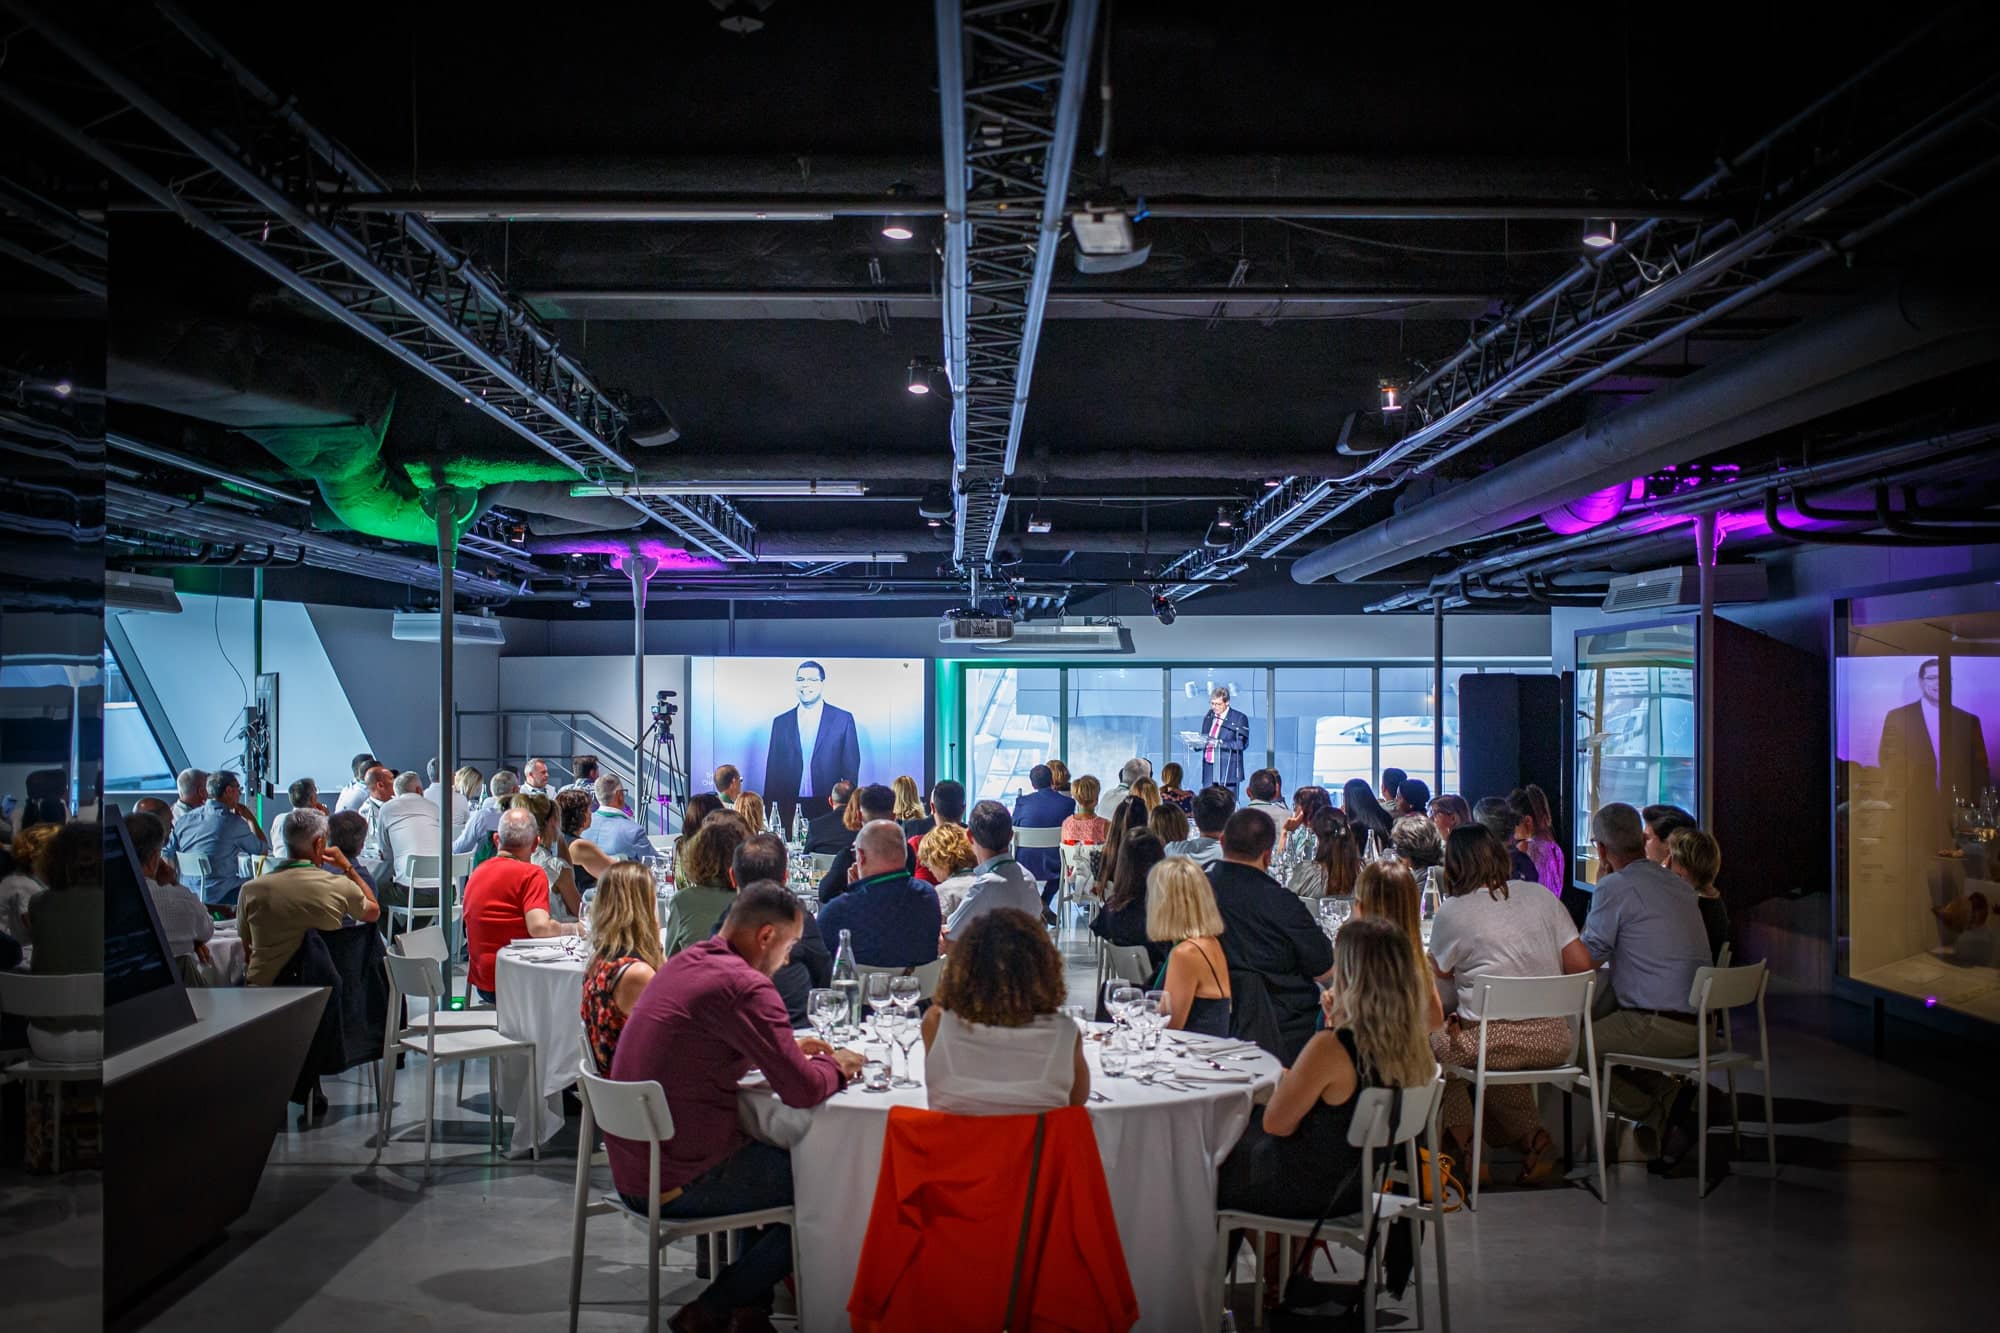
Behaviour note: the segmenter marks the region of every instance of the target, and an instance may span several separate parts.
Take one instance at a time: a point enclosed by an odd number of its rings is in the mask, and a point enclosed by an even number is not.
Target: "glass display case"
[[[1987,1021],[2000,1022],[2000,802],[1991,757],[2000,732],[2000,586],[1982,583],[1849,597],[1835,604],[1835,745],[1836,971],[1842,977]]]
[[[1581,886],[1593,886],[1601,874],[1589,828],[1590,813],[1606,803],[1621,802],[1640,808],[1663,803],[1696,810],[1695,623],[1687,620],[1578,633],[1576,640],[1574,814],[1571,859],[1572,879]]]

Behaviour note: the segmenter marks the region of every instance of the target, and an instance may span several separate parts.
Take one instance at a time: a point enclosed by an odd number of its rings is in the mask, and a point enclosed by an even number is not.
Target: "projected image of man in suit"
[[[1914,800],[1926,806],[1949,802],[1954,792],[1963,799],[1975,800],[1992,779],[1981,723],[1975,714],[1943,702],[1944,685],[1940,661],[1934,658],[1920,664],[1917,674],[1920,700],[1891,709],[1884,717],[1878,754],[1880,766],[1902,778]]]
[[[859,782],[859,744],[853,714],[823,700],[827,671],[821,663],[807,659],[794,668],[794,686],[798,704],[773,718],[764,771],[766,803],[777,803],[787,820],[802,798],[824,798],[839,781]],[[817,801],[809,807],[817,814]]]

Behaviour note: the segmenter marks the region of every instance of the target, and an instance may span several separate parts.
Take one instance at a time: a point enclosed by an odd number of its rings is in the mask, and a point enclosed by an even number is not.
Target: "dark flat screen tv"
[[[116,1054],[195,1022],[195,1016],[117,805],[108,803],[103,810],[103,875],[105,899],[104,984],[106,1054]]]

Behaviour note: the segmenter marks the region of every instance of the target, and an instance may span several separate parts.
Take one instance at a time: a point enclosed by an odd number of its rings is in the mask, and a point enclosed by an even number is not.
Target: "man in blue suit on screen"
[[[859,782],[858,736],[852,714],[823,700],[826,671],[821,663],[809,660],[800,663],[793,674],[798,706],[776,716],[772,722],[764,772],[764,798],[768,804],[776,804],[787,821],[802,798],[816,798],[807,807],[816,814],[827,796],[839,781]]]
[[[1059,828],[1076,809],[1075,799],[1053,790],[1053,774],[1048,765],[1037,765],[1032,768],[1029,777],[1032,790],[1018,797],[1013,808],[1013,826],[1017,830],[1015,860],[1041,884],[1045,911],[1058,885],[1062,854],[1060,845],[1039,848],[1020,846],[1019,830]]]

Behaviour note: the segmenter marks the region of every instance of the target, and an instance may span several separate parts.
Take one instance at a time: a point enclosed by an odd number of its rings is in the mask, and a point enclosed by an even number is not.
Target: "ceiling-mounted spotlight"
[[[634,447],[651,448],[673,443],[680,437],[677,426],[657,398],[643,397],[633,402],[627,414],[626,438]]]
[[[1618,239],[1618,225],[1616,219],[1604,218],[1588,218],[1585,223],[1581,242],[1587,247],[1594,249],[1604,249],[1616,244]]]
[[[1227,549],[1233,544],[1235,523],[1225,508],[1219,510],[1216,520],[1209,525],[1203,537],[1203,546],[1213,549]]]
[[[1152,612],[1162,625],[1174,625],[1178,613],[1174,603],[1162,592],[1156,592],[1152,598]]]
[[[918,501],[917,511],[931,529],[939,529],[953,516],[954,506],[951,492],[945,487],[940,486],[927,489]]]
[[[1038,514],[1029,516],[1026,526],[1027,530],[1030,534],[1044,535],[1052,532],[1052,520]]]
[[[1150,243],[1143,224],[1148,212],[1142,200],[1132,204],[1120,190],[1111,192],[1073,211],[1070,219],[1077,246],[1075,265],[1079,272],[1089,274],[1127,271],[1144,264],[1150,256]]]
[[[507,531],[507,539],[510,544],[518,547],[525,546],[527,538],[527,528],[525,522],[514,522]]]
[[[922,357],[912,359],[908,366],[906,380],[906,390],[913,395],[928,395],[932,389],[931,380],[938,367],[936,363]]]
[[[1235,526],[1235,521],[1226,506],[1219,506],[1215,522],[1216,526],[1225,530],[1232,530]]]
[[[1384,379],[1379,382],[1381,401],[1381,410],[1385,413],[1391,413],[1403,410],[1403,390],[1401,385],[1391,380]]]
[[[898,214],[882,217],[880,225],[880,234],[886,239],[896,242],[907,242],[917,235],[917,221],[913,216]],[[896,182],[888,191],[891,198],[898,199],[914,197],[914,190],[906,182]]]

